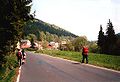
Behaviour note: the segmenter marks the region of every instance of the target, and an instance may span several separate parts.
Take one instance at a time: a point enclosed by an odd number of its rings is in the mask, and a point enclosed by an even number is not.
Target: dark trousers
[[[22,64],[22,58],[18,58],[20,57],[16,58],[18,59],[19,66],[23,65]]]
[[[88,55],[84,55],[83,53],[82,57],[83,55],[82,62],[83,64],[84,62],[85,58],[86,59],[86,63],[88,63]]]

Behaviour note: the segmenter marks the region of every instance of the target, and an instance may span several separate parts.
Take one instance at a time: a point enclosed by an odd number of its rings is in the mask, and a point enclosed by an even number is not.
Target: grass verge
[[[6,58],[7,62],[1,67],[0,68],[0,82],[16,82],[16,78],[17,80],[16,76],[17,77],[18,65],[16,58],[16,56],[12,54],[10,56],[6,56]]]
[[[111,69],[117,70],[120,71],[120,56],[116,56],[103,54],[89,53],[89,58],[88,56],[89,61],[89,65],[90,64],[98,66],[105,67]],[[72,60],[76,61],[81,62],[82,58],[82,56],[81,52],[77,52],[67,51],[53,50],[38,50],[40,51],[36,51],[36,53],[40,53],[47,54],[52,56],[59,57],[70,60]]]

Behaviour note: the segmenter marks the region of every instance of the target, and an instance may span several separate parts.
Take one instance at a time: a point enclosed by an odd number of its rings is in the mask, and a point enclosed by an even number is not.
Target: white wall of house
[[[29,48],[31,46],[31,42],[28,40],[21,40],[21,45],[20,43],[21,47],[22,48]]]
[[[50,42],[49,44],[51,45],[53,49],[58,49],[59,45],[59,43],[57,42]]]

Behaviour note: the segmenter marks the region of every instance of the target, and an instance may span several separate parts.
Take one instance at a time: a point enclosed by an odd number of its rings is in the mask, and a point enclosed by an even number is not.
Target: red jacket
[[[83,53],[84,55],[88,55],[88,50],[89,52],[88,47],[83,47]]]

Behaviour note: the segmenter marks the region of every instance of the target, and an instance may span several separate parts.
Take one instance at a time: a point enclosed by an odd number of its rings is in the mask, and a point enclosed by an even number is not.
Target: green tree
[[[50,38],[50,33],[48,32],[46,32],[46,39],[49,43],[51,39]]]
[[[37,38],[35,34],[29,34],[27,37],[28,41],[29,39],[31,43],[31,48],[34,48],[35,44],[34,42],[38,39]]]
[[[38,40],[43,41],[47,40],[46,39],[46,36],[44,32],[42,30],[40,33],[40,39]]]
[[[0,38],[1,36],[0,43],[0,64],[1,66],[3,62],[4,64],[4,60],[3,60],[6,55],[9,55],[10,53],[15,51],[16,45],[19,39],[20,40],[22,36],[22,30],[25,23],[25,22],[31,18],[33,18],[32,15],[29,14],[30,12],[31,5],[28,5],[33,1],[31,0],[2,0],[0,3],[1,7],[0,5],[0,22],[1,20],[0,25]],[[3,59],[1,59],[2,57]]]
[[[47,47],[49,43],[47,41],[43,41],[42,44],[43,48],[47,48]]]
[[[87,44],[89,44],[89,52],[95,53],[99,53],[100,51],[99,47],[98,46],[96,41],[91,41]]]
[[[107,25],[106,38],[105,45],[106,53],[111,54],[112,54],[116,46],[115,47],[116,40],[117,42],[117,37],[116,37],[114,29],[111,21],[110,22],[110,18],[109,21]]]
[[[83,37],[78,37],[73,40],[73,45],[75,49],[75,51],[81,51],[82,47],[87,44],[87,39]]]
[[[67,41],[67,42],[66,46],[67,50],[72,51],[74,50],[74,47],[71,41]]]
[[[100,53],[104,53],[104,49],[105,41],[105,36],[103,30],[102,25],[100,25],[100,29],[98,37],[98,39],[97,43],[100,48]]]

